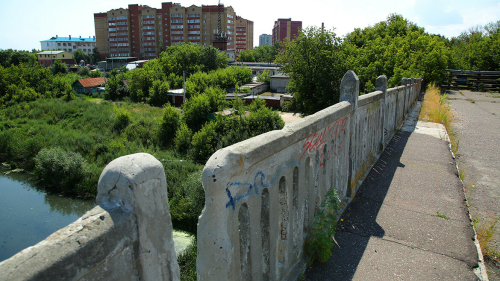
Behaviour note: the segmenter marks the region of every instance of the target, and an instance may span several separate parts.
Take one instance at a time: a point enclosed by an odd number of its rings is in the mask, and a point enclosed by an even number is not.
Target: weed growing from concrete
[[[450,218],[451,217],[447,216],[446,212],[444,213],[437,212],[436,215],[433,215],[431,216],[443,218],[447,220],[450,220]]]
[[[498,233],[497,224],[500,219],[495,217],[491,217],[493,218],[485,219],[483,223],[480,223],[481,219],[479,218],[473,220],[474,224],[476,227],[477,238],[480,244],[482,253],[484,257],[492,260],[498,262],[500,261],[500,245],[497,241],[496,243],[492,241],[494,236]]]
[[[339,206],[340,200],[335,189],[330,189],[327,193],[324,201],[321,205],[316,215],[311,232],[311,238],[306,243],[306,251],[314,254],[316,259],[322,262],[324,262],[328,260],[332,254],[331,250],[334,245],[334,236],[337,223],[337,213],[340,208]]]

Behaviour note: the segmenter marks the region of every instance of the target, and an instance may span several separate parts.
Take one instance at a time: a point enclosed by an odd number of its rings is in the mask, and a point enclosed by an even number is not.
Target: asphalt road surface
[[[481,218],[482,222],[487,221],[492,222],[500,217],[500,100],[500,94],[465,91],[448,91],[448,98],[451,109],[454,115],[454,130],[457,134],[459,141],[458,155],[457,159],[463,166],[465,170],[465,185],[472,188],[473,192],[469,197],[470,210],[472,218]],[[490,280],[500,280],[500,267],[491,261],[487,261]],[[497,232],[493,238],[493,244],[497,244],[496,250],[500,252],[500,221]]]

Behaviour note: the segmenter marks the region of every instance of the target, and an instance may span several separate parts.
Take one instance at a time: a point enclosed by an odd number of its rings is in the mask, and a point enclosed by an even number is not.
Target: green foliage
[[[237,84],[240,85],[252,82],[252,73],[251,69],[244,67],[239,67],[235,66],[221,69],[207,73],[202,72],[198,72],[190,76],[186,81],[186,96],[188,99],[192,96],[197,95],[205,91],[206,88],[211,87],[216,87],[222,89],[234,88]]]
[[[259,109],[255,112],[250,113],[247,117],[231,116],[219,117],[216,122],[209,122],[204,125],[201,130],[197,132],[193,135],[191,155],[192,159],[199,161],[206,161],[216,150],[236,143],[272,130],[281,130],[284,126],[284,122],[276,111],[264,107]]]
[[[450,54],[445,42],[440,36],[431,36],[425,33],[424,29],[396,14],[390,14],[386,20],[364,29],[357,28],[346,36],[343,46],[343,51],[345,55],[347,68],[353,70],[360,80],[360,93],[367,93],[375,90],[376,78],[381,75],[386,75],[388,79],[388,87],[400,86],[402,77],[422,77],[426,82],[440,81],[444,76],[443,70],[449,66]]]
[[[251,112],[256,112],[261,109],[266,107],[266,101],[264,99],[256,98],[256,100],[255,98],[251,104],[250,103],[249,110]]]
[[[107,100],[111,100],[115,101],[118,100],[122,100],[127,96],[131,93],[130,92],[129,88],[124,84],[123,80],[125,80],[125,77],[123,73],[122,74],[114,76],[110,76],[107,80],[107,82],[105,88],[104,98]]]
[[[7,68],[11,66],[12,65],[17,66],[23,63],[30,65],[38,64],[36,55],[32,51],[31,53],[27,51],[18,51],[10,49],[6,49],[8,50],[0,50],[0,66]]]
[[[89,68],[84,66],[85,67],[81,67],[77,70],[77,74],[84,78],[90,75],[90,70]]]
[[[67,72],[67,67],[66,63],[63,63],[60,59],[56,60],[51,68],[54,75],[61,74],[66,74]]]
[[[334,245],[333,240],[337,223],[337,213],[340,208],[339,206],[340,200],[335,189],[331,188],[327,193],[324,201],[318,210],[310,233],[311,236],[306,243],[306,248],[307,252],[315,254],[315,258],[321,262],[326,262],[330,257],[332,255],[331,250]]]
[[[89,72],[88,76],[91,78],[103,77],[103,74],[98,70],[93,71]]]
[[[293,40],[284,42],[284,52],[277,55],[276,62],[282,66],[280,70],[285,73],[290,77],[289,86],[289,90],[293,95],[298,109],[307,114],[311,114],[338,102],[340,94],[340,81],[346,70],[344,63],[345,59],[342,54],[341,49],[341,40],[337,37],[333,31],[324,31],[315,27],[311,27],[300,31],[299,35]]]
[[[86,160],[79,154],[70,151],[66,151],[58,147],[41,149],[35,158],[36,165],[35,172],[39,178],[48,189],[58,192],[73,194],[78,194],[81,187],[80,184],[87,174],[88,173]]]
[[[168,103],[168,98],[167,94],[170,88],[168,81],[155,80],[150,90],[149,98],[147,98],[147,102],[151,105],[160,107],[167,103]]]
[[[267,70],[266,70],[262,72],[257,76],[257,82],[268,83],[270,83],[270,72]]]
[[[238,58],[238,62],[264,62],[271,63],[275,61],[276,56],[281,50],[281,46],[280,42],[276,42],[274,46],[265,45],[257,47],[252,50],[245,50],[241,52]]]
[[[160,143],[165,146],[170,144],[170,141],[175,138],[175,135],[180,125],[180,113],[173,107],[168,103],[167,103],[164,109],[163,116],[160,122],[159,127],[159,135]]]
[[[126,127],[124,132],[127,140],[131,142],[138,141],[143,145],[146,146],[149,144],[157,145],[158,141],[158,133],[156,129],[158,127],[154,125],[154,120],[148,119],[141,117]]]
[[[176,135],[174,141],[175,146],[177,150],[178,151],[182,153],[187,153],[191,146],[192,139],[193,133],[185,123],[181,123],[180,127],[179,128],[176,133]]]
[[[183,281],[196,281],[197,279],[196,263],[197,253],[197,242],[196,237],[191,244],[187,247],[184,253],[180,254],[177,258],[177,261],[179,266],[181,279]]]
[[[92,63],[91,62],[91,56],[86,54],[82,51],[81,50],[77,50],[73,52],[73,55],[75,62],[76,65],[80,65],[80,63],[83,59],[84,62],[84,65]]]
[[[291,112],[295,110],[295,102],[288,101],[284,101],[282,107],[282,111],[285,112]]]
[[[129,125],[130,121],[130,114],[126,109],[119,107],[115,106],[113,107],[114,115],[114,123],[113,127],[117,132],[121,132],[122,131]]]
[[[195,132],[199,130],[205,123],[209,121],[208,115],[218,109],[212,110],[209,97],[206,95],[198,95],[191,98],[185,103],[183,105],[183,109],[184,113],[183,117],[185,122],[190,129]]]
[[[92,63],[93,65],[97,64],[97,62],[101,60],[99,51],[98,51],[97,47],[94,47],[92,53],[91,57]]]

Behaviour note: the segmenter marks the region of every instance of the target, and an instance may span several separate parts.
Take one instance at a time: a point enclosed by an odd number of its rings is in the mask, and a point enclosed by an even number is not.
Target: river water
[[[24,249],[34,245],[48,237],[52,233],[66,226],[75,221],[87,211],[91,209],[95,206],[95,200],[81,200],[68,198],[55,194],[48,194],[41,189],[36,187],[33,181],[30,181],[28,175],[20,173],[11,173],[8,175],[3,174],[8,170],[0,169],[0,261],[7,259]]]

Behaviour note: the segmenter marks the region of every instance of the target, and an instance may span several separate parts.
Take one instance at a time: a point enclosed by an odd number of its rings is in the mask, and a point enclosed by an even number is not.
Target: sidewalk
[[[333,256],[326,263],[315,263],[306,272],[304,280],[488,280],[483,266],[479,267],[478,255],[462,185],[457,175],[456,165],[449,148],[446,132],[441,124],[417,122],[420,105],[417,105],[403,127],[395,136],[370,172],[338,224],[335,240],[339,244],[333,248]]]

